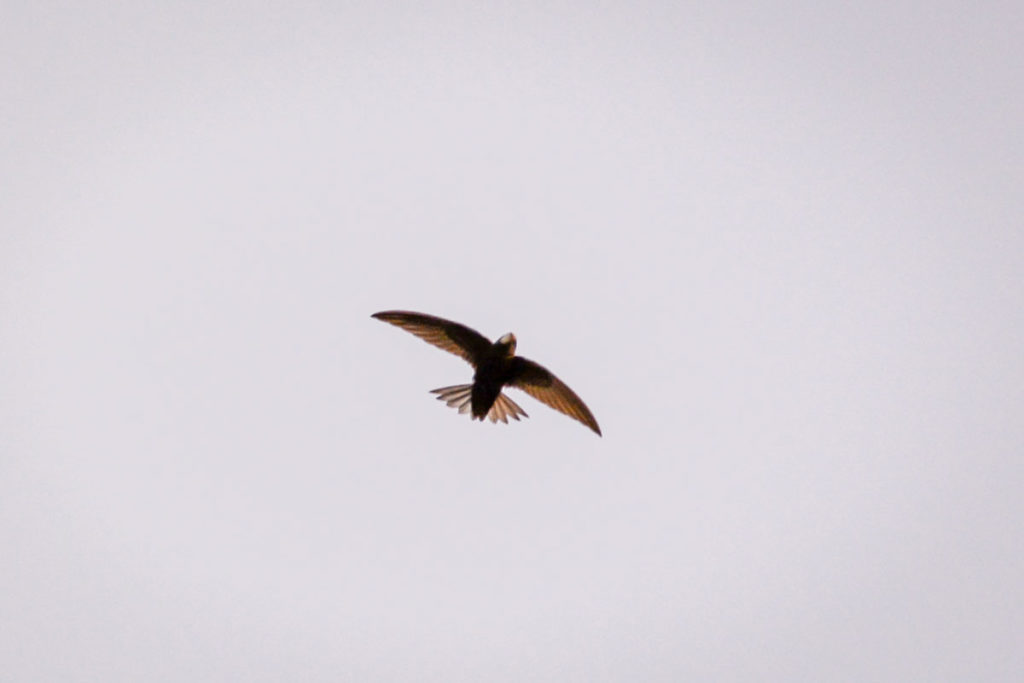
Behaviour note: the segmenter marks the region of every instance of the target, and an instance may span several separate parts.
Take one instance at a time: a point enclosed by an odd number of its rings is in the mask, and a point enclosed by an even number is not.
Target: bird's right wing
[[[536,399],[584,424],[600,436],[601,430],[595,418],[579,396],[553,374],[541,365],[522,357],[514,357],[513,362],[513,377],[508,384],[524,391]]]
[[[373,314],[372,317],[395,325],[444,350],[459,356],[475,367],[482,356],[491,345],[490,341],[480,333],[456,322],[420,313],[405,311],[385,311]]]

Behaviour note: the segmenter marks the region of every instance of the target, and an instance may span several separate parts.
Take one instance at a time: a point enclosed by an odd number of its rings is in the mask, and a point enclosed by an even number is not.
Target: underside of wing
[[[518,356],[514,361],[513,378],[508,384],[524,391],[536,399],[584,424],[600,436],[601,431],[595,418],[583,401],[566,385],[548,370],[536,363]]]
[[[404,311],[385,311],[371,315],[375,318],[397,326],[444,350],[459,356],[475,367],[479,359],[491,345],[488,339],[474,330],[458,323],[426,314]]]

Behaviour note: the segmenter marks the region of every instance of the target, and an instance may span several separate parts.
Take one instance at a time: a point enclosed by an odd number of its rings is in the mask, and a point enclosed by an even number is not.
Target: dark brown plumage
[[[537,363],[515,355],[516,339],[510,332],[492,343],[481,334],[461,324],[426,314],[404,311],[385,311],[376,313],[372,317],[395,325],[438,347],[461,357],[475,368],[474,380],[472,384],[454,386],[433,390],[448,405],[458,409],[460,413],[471,412],[473,419],[508,422],[509,417],[519,421],[519,416],[527,417],[526,412],[500,391],[506,385],[523,390],[534,398],[579,421],[601,436],[601,431],[595,418],[581,399],[552,373]]]

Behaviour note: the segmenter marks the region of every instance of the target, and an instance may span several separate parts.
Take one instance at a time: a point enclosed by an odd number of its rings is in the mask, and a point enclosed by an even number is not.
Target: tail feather
[[[430,391],[438,395],[438,400],[446,401],[446,405],[457,409],[460,414],[471,411],[472,384],[445,387]]]
[[[430,391],[437,395],[438,400],[444,401],[448,406],[457,409],[460,414],[469,413],[472,409],[472,384],[466,384],[440,388]],[[520,416],[528,417],[527,413],[513,401],[503,394],[499,394],[486,416],[493,424],[499,420],[507,424],[510,417],[518,421]]]
[[[524,417],[528,417],[525,411],[513,401],[503,394],[499,393],[487,416],[493,424],[500,420],[507,425],[509,416],[519,422],[521,414]]]

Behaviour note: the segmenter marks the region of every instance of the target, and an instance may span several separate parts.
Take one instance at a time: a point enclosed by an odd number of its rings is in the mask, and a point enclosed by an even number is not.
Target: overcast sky
[[[0,548],[0,678],[12,681],[1017,681],[1024,666],[1024,15],[1021,2],[570,3],[44,3],[13,3],[0,21]],[[509,425],[474,422],[437,402],[427,390],[471,380],[470,366],[369,315],[393,307],[453,318],[493,338],[514,331],[520,354],[545,364],[584,397],[605,437],[514,391],[530,419]]]

